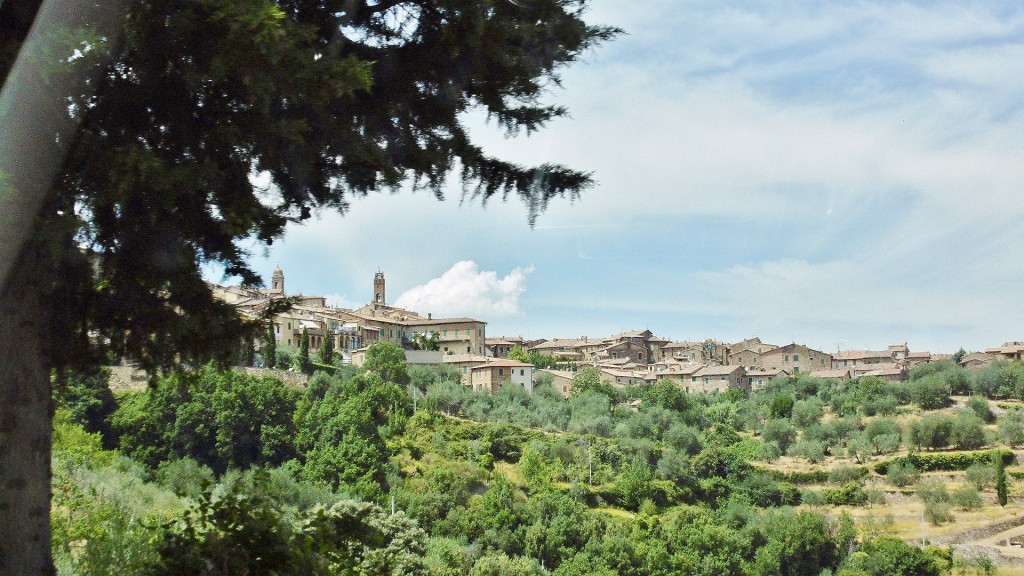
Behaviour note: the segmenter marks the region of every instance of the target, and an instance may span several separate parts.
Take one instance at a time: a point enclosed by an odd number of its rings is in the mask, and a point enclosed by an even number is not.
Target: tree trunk
[[[46,341],[50,311],[44,301],[51,269],[42,242],[32,242],[22,253],[0,293],[0,575],[53,575],[54,571],[51,554],[51,535],[50,524],[52,411]]]

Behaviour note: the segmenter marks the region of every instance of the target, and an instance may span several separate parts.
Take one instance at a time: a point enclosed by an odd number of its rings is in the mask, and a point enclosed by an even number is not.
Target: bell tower
[[[278,291],[282,294],[284,294],[284,277],[283,272],[278,265],[275,269],[272,274],[271,283],[271,290]]]
[[[383,305],[386,303],[385,282],[384,274],[380,271],[379,271],[374,274],[373,289],[374,298],[373,302],[379,305]]]

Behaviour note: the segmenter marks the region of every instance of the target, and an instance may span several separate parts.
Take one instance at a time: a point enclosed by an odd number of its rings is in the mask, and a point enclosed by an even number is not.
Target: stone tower
[[[384,275],[381,271],[375,272],[373,289],[374,297],[374,303],[382,305],[386,304],[385,285]]]
[[[282,294],[284,294],[284,277],[283,272],[278,265],[275,269],[272,274],[271,285],[271,290],[278,291]]]

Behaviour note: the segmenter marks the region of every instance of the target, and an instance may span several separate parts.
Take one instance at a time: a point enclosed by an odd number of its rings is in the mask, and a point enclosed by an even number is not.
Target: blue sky
[[[755,335],[772,344],[803,343],[823,350],[877,348],[904,341],[914,351],[976,350],[1024,337],[1024,217],[1024,5],[1012,2],[696,2],[649,0],[642,4],[593,0],[587,19],[624,28],[626,35],[587,54],[586,60],[564,70],[562,89],[552,89],[549,101],[569,106],[571,115],[530,136],[509,139],[475,115],[465,118],[480,143],[494,154],[523,163],[557,162],[593,172],[598,184],[575,202],[555,201],[530,229],[525,206],[516,203],[461,201],[457,180],[443,203],[424,193],[381,194],[354,201],[345,217],[325,212],[306,224],[289,228],[283,241],[254,252],[252,264],[267,280],[276,264],[284,268],[288,291],[329,295],[338,305],[357,306],[370,300],[373,274],[379,269],[387,275],[388,301],[436,315],[473,316],[488,322],[488,336],[519,335],[531,338],[601,336],[642,328],[676,340],[714,338],[732,342]]]

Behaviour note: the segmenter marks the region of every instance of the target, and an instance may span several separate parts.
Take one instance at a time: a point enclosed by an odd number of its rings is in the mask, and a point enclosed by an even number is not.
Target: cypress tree
[[[307,328],[303,328],[300,343],[298,362],[299,364],[299,369],[304,372],[308,371],[310,359],[309,352],[309,336]]]
[[[253,365],[254,361],[255,350],[253,341],[248,338],[244,338],[241,347],[240,361],[239,364],[243,367],[249,367]]]
[[[273,323],[271,322],[268,326],[267,338],[264,349],[264,363],[266,368],[274,368],[277,362],[276,353],[276,340]]]
[[[997,498],[1000,506],[1005,506],[1008,500],[1007,493],[1006,475],[1001,452],[997,450],[993,452],[993,460],[995,468],[995,479]]]
[[[331,365],[333,360],[333,335],[328,331],[324,334],[323,342],[319,350],[319,358],[321,363],[324,364]]]

